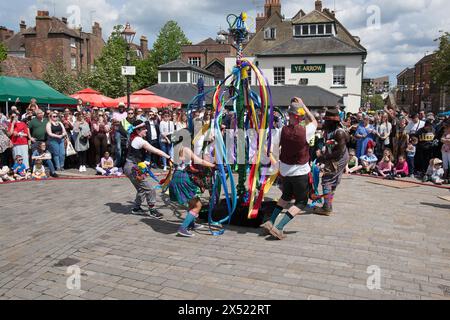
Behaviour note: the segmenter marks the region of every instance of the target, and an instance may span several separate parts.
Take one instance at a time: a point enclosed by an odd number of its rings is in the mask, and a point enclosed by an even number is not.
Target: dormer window
[[[276,38],[276,28],[269,27],[271,28],[266,28],[264,31],[264,39],[267,40],[275,40]]]
[[[320,24],[312,24],[298,25],[294,25],[294,36],[297,37],[318,36],[330,36],[334,34],[333,31],[333,24],[331,23],[322,24],[324,23]]]

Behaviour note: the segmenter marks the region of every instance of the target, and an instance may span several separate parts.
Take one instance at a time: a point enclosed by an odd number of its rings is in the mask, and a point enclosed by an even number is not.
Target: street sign
[[[122,66],[122,75],[128,76],[132,76],[136,75],[136,67],[134,66]]]

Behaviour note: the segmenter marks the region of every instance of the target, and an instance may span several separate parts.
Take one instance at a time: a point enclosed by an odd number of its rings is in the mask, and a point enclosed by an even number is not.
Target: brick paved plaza
[[[56,181],[36,182],[0,185],[1,202],[0,209],[0,299],[277,299],[450,299],[450,203],[437,197],[449,195],[449,191],[430,187],[420,187],[402,190],[367,183],[368,178],[350,177],[344,179],[336,198],[336,214],[331,217],[308,215],[299,217],[287,227],[288,238],[282,242],[259,236],[259,230],[232,226],[221,237],[213,237],[205,230],[188,239],[175,236],[182,211],[172,204],[160,200],[160,210],[166,215],[163,221],[127,214],[131,210],[135,192],[127,179]],[[81,289],[68,290],[66,283],[70,275],[66,268],[75,264],[81,268]],[[368,290],[367,283],[369,266],[378,266],[381,270],[381,290]],[[276,200],[280,193],[274,188],[269,195]]]

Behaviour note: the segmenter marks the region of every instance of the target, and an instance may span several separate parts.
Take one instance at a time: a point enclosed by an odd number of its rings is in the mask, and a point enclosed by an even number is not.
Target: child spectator
[[[398,162],[395,168],[394,169],[394,174],[395,174],[397,178],[410,176],[409,175],[409,170],[408,163],[405,158],[405,154],[404,156],[403,154],[398,157]]]
[[[203,228],[203,225],[196,224],[195,221],[198,217],[201,210],[202,206],[201,200],[197,197],[193,197],[189,202],[188,205],[188,212],[182,224],[179,228],[177,233],[179,236],[186,237],[191,237],[195,235],[191,233],[187,230],[191,229],[196,230]]]
[[[393,177],[393,173],[394,165],[392,162],[392,153],[389,149],[385,149],[383,153],[383,157],[382,159],[378,164],[376,168],[376,172],[381,176],[384,178],[388,178],[389,179]]]
[[[98,173],[104,176],[116,175],[119,176],[122,174],[117,167],[114,167],[114,161],[112,157],[111,158],[109,152],[105,152],[103,158],[102,156],[100,163],[97,165],[96,169],[97,173]]]
[[[0,182],[9,181],[14,181],[15,179],[11,176],[9,175],[10,171],[10,168],[7,166],[3,166],[1,170],[0,168]]]
[[[45,168],[43,165],[43,161],[41,160],[36,160],[33,167],[32,179],[35,180],[47,179]]]
[[[356,156],[356,153],[354,149],[350,149],[349,152],[349,160],[346,169],[346,173],[349,174],[354,173],[357,168],[359,164],[358,159]]]
[[[409,142],[406,150],[407,154],[407,162],[410,176],[414,176],[415,170],[414,162],[416,151],[416,146],[418,142],[418,141],[417,137],[413,136],[410,140]]]
[[[423,178],[423,182],[427,182],[430,181],[434,183],[439,185],[445,182],[443,179],[444,174],[444,170],[442,167],[442,162],[439,158],[435,158],[430,160],[428,168]]]
[[[359,168],[354,170],[357,171],[361,170],[362,173],[368,174],[372,174],[373,170],[375,169],[377,164],[378,158],[375,156],[373,148],[369,148],[366,155],[361,156],[360,161],[361,159],[361,165],[356,168]]]
[[[15,180],[21,180],[25,179],[26,180],[30,178],[30,173],[28,172],[26,167],[24,163],[23,164],[23,160],[22,156],[18,155],[17,154],[15,162],[12,168]]]

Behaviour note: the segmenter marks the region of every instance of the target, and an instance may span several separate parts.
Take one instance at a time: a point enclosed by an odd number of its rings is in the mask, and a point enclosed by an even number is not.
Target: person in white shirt
[[[312,114],[300,98],[294,98],[288,110],[289,116],[289,125],[282,128],[280,143],[281,150],[280,159],[280,173],[282,177],[282,188],[283,194],[272,214],[271,219],[261,226],[272,235],[280,240],[284,239],[283,229],[293,218],[303,212],[306,207],[308,202],[309,180],[309,174],[311,170],[309,163],[310,158],[309,147],[309,142],[314,136],[318,126],[317,120]],[[289,204],[293,197],[295,198],[295,205],[291,207],[278,224],[274,226],[276,220],[278,216]],[[302,123],[304,115],[308,118],[309,124],[305,126]]]
[[[122,101],[118,106],[118,112],[113,112],[112,117],[112,123],[114,134],[115,150],[114,155],[115,153],[116,166],[120,166],[122,162],[122,155],[121,134],[119,128],[121,121],[122,121],[127,118],[127,112],[125,109],[125,105]]]
[[[425,126],[425,122],[419,119],[419,115],[417,114],[412,114],[409,122],[405,129],[405,131],[407,134],[412,135],[416,134],[419,130]]]
[[[175,130],[175,126],[174,122],[170,120],[170,114],[166,112],[166,113],[163,114],[163,119],[160,124],[160,142],[161,150],[166,153],[172,156],[173,158],[173,144],[171,141],[171,136],[174,132]],[[167,172],[167,162],[165,158],[163,158],[163,166],[164,166],[163,170]]]

